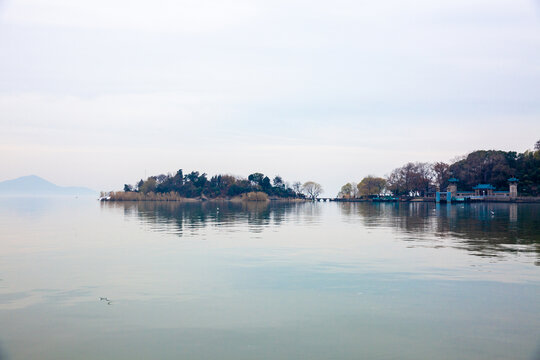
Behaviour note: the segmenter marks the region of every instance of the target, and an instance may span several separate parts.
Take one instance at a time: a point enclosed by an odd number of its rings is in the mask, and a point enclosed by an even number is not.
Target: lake
[[[540,359],[540,204],[482,204],[438,205],[423,203],[241,203],[213,202],[180,204],[167,202],[103,203],[83,198],[0,198],[0,359],[318,359]]]

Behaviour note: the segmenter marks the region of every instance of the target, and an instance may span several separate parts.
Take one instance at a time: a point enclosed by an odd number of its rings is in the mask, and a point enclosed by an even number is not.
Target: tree
[[[538,196],[540,193],[540,150],[535,151],[525,151],[525,153],[519,154],[517,157],[515,173],[517,178],[520,179],[518,186],[518,193],[525,195],[531,195]]]
[[[183,170],[181,169],[179,169],[172,179],[172,182],[174,189],[175,187],[177,192],[182,185],[183,185],[184,179],[183,174]]]
[[[352,197],[353,189],[353,187],[351,183],[344,184],[341,188],[340,192],[338,193],[338,197],[344,198],[348,199]]]
[[[361,182],[357,185],[357,189],[358,193],[362,196],[379,195],[384,188],[386,184],[386,180],[382,178],[373,176],[369,175],[363,178]]]
[[[274,187],[283,188],[285,187],[285,185],[281,176],[277,175],[276,175],[273,180],[273,185]]]
[[[443,188],[443,184],[449,179],[449,165],[443,162],[436,162],[431,166],[434,174],[434,178],[435,184],[438,188],[439,190]]]
[[[140,191],[142,186],[144,183],[144,182],[141,178],[140,180],[137,184],[136,187],[138,192],[139,191]]]
[[[252,173],[247,179],[228,175],[215,175],[209,178],[206,173],[199,173],[199,171],[194,171],[184,174],[181,168],[173,175],[170,173],[152,176],[144,181],[142,179],[135,185],[124,184],[124,191],[140,192],[146,194],[152,193],[159,194],[158,198],[166,198],[165,194],[173,194],[175,198],[179,197],[192,198],[200,197],[213,198],[218,198],[242,195],[249,192],[263,192],[269,196],[284,198],[307,198],[302,192],[303,188],[301,183],[297,182],[293,185],[294,190],[281,176],[277,175],[272,179],[261,173]]]
[[[164,174],[160,174],[155,177],[158,184],[159,184],[163,183],[167,178],[168,180],[168,176]]]
[[[507,187],[507,178],[514,176],[515,170],[511,169],[517,166],[517,153],[491,150],[488,151],[482,150],[469,153],[466,158],[451,165],[448,169],[454,176],[460,180],[460,184],[466,188],[471,188],[480,183],[490,184],[498,188],[503,188]]]
[[[262,188],[265,192],[270,191],[272,187],[271,182],[269,177],[265,176],[262,180],[261,184],[260,184]]]
[[[304,183],[302,187],[302,191],[310,198],[314,201],[316,200],[319,195],[323,192],[322,186],[321,185],[317,183],[312,181],[307,181],[309,182]]]
[[[351,196],[353,198],[357,198],[359,194],[358,188],[358,184],[355,182],[351,182],[352,189]]]
[[[301,182],[297,181],[292,184],[292,189],[297,193],[301,193],[302,189],[302,185]]]
[[[207,174],[206,173],[202,173],[198,178],[195,184],[196,187],[200,188],[204,188],[208,180],[207,178]]]
[[[237,180],[235,183],[231,184],[227,191],[226,195],[229,196],[235,196],[252,191],[251,185],[250,181],[246,180]]]
[[[149,177],[142,185],[139,190],[141,192],[145,194],[147,194],[151,192],[155,192],[157,182],[155,177]]]
[[[536,151],[540,151],[540,140],[538,140],[535,144],[534,148],[535,148]]]
[[[197,171],[192,171],[192,172],[186,175],[185,176],[185,180],[190,182],[192,183],[196,183],[199,178],[199,172]]]
[[[429,191],[432,177],[431,169],[428,163],[407,163],[407,164],[399,168],[394,169],[387,179],[387,188],[396,195],[416,195],[414,194],[424,195]]]
[[[261,173],[253,173],[248,176],[248,180],[252,182],[253,185],[257,185],[261,186],[265,175]]]

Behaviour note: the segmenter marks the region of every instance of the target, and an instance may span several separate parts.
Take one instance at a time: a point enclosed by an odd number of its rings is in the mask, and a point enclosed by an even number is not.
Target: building
[[[479,184],[473,188],[475,196],[493,196],[494,194],[495,187],[490,184]]]
[[[509,184],[509,194],[510,198],[517,198],[518,194],[517,188],[517,184],[519,181],[517,178],[513,177],[509,179],[508,178]]]
[[[458,191],[458,184],[459,180],[455,178],[448,179],[449,184],[446,193],[442,192],[437,192],[436,201],[439,202],[442,200],[458,201],[458,202],[475,200],[496,199],[502,200],[507,199],[515,199],[518,195],[517,188],[518,178],[513,177],[508,179],[509,185],[509,191],[496,191],[496,188],[490,184],[479,184],[472,188],[475,191]]]

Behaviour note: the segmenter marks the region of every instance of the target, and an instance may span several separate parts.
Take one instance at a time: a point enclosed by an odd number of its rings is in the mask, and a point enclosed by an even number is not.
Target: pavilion
[[[447,188],[446,194],[438,192],[436,198],[439,202],[442,194],[443,200],[445,199],[452,201],[464,201],[490,199],[490,198],[503,200],[506,198],[514,199],[518,197],[517,188],[518,179],[514,177],[508,179],[509,187],[509,191],[496,191],[496,188],[490,184],[479,184],[473,187],[473,191],[458,191],[457,188],[458,179],[454,177],[448,180],[449,184]]]

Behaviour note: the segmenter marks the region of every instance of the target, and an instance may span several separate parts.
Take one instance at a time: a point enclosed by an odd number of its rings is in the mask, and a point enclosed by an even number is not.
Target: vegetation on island
[[[519,179],[518,190],[521,196],[540,196],[540,140],[535,145],[534,150],[528,150],[522,153],[518,153],[514,151],[488,150],[478,150],[456,159],[450,163],[438,162],[434,163],[410,162],[393,170],[386,178],[367,176],[358,184],[350,183],[343,185],[338,196],[342,198],[360,198],[383,194],[414,196],[425,196],[439,190],[444,191],[449,184],[449,179],[454,178],[459,179],[458,188],[465,190],[470,190],[478,184],[490,184],[499,190],[508,190],[508,179],[513,177]]]
[[[508,178],[518,178],[518,191],[521,196],[540,196],[540,140],[533,149],[518,153],[514,151],[488,150],[479,150],[457,158],[450,163],[440,162],[431,163],[421,162],[410,162],[393,170],[384,178],[371,175],[365,177],[358,183],[350,182],[342,186],[338,196],[345,199],[368,198],[382,195],[405,196],[432,196],[435,191],[443,191],[448,187],[450,178],[458,179],[458,189],[463,190],[470,190],[478,184],[491,184],[498,190],[508,190]],[[305,199],[316,200],[323,191],[321,185],[313,181],[288,183],[278,174],[272,179],[262,173],[256,172],[245,178],[229,175],[215,175],[209,178],[207,174],[195,171],[185,174],[181,168],[174,174],[151,176],[132,185],[125,184],[122,192],[109,193],[111,200],[173,200],[196,199],[229,199],[236,198],[253,201],[265,201],[269,199]]]
[[[322,191],[322,187],[317,183],[310,181],[303,184],[299,182],[289,183],[284,181],[282,177],[277,175],[272,179],[262,173],[257,172],[251,174],[246,178],[229,175],[215,175],[210,177],[205,173],[195,171],[185,174],[181,168],[174,174],[151,176],[144,180],[140,180],[135,185],[125,184],[122,192],[114,192],[110,194],[110,200],[172,200],[195,199],[222,199],[239,198],[250,201],[265,201],[269,199],[316,199]]]
[[[346,198],[350,198],[367,197],[380,194],[384,191],[386,184],[386,179],[370,175],[364,178],[363,178],[361,182],[357,184],[358,183],[353,182],[343,185],[337,197]]]

